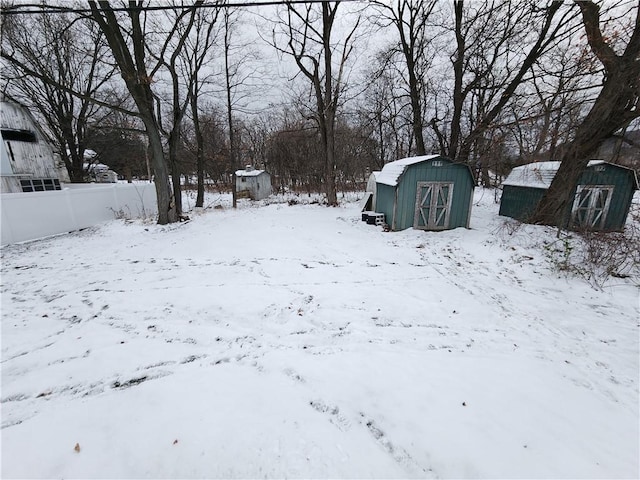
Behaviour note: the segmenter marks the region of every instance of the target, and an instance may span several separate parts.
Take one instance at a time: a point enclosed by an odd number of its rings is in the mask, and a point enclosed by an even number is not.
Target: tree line
[[[154,177],[161,225],[182,218],[181,185],[196,184],[196,206],[203,206],[205,185],[230,185],[234,171],[248,164],[267,168],[275,178],[275,188],[325,192],[328,205],[337,205],[337,190],[362,187],[369,174],[388,162],[406,156],[436,153],[473,166],[482,184],[491,185],[513,165],[538,160],[561,159],[561,167],[533,219],[539,223],[563,225],[580,174],[604,142],[638,126],[640,89],[640,4],[639,0],[518,2],[507,0],[480,2],[431,0],[284,2],[276,7],[237,7],[224,0],[168,3],[154,10],[146,0],[115,1],[91,0],[86,3],[55,9],[4,3],[2,7],[2,93],[35,110],[75,182],[85,180],[84,152],[90,148],[126,177]],[[278,100],[265,100],[273,89],[282,92]]]

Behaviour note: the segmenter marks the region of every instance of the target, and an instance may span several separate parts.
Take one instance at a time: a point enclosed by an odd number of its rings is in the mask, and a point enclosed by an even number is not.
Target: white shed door
[[[414,218],[414,228],[418,229],[433,230],[447,229],[449,225],[450,212],[453,190],[453,183],[437,182],[418,182],[417,185],[415,215]]]
[[[614,187],[612,186],[589,186],[579,185],[577,189],[572,210],[572,218],[575,226],[590,229],[602,229],[608,212]]]

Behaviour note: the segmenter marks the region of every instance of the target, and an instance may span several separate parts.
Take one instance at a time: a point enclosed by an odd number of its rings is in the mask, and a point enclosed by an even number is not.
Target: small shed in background
[[[619,230],[623,228],[630,208],[634,191],[638,189],[638,178],[632,169],[600,160],[592,160],[580,177],[571,209],[570,227],[574,228],[596,230]],[[533,215],[544,193],[548,189],[560,166],[560,161],[535,162],[534,163],[515,167],[502,184],[502,193],[499,214],[525,222]]]
[[[236,180],[236,191],[239,197],[245,196],[253,200],[261,200],[272,194],[271,175],[264,170],[256,170],[251,165],[247,165],[244,170],[238,170],[235,172]]]
[[[11,102],[3,99],[0,103],[0,128],[2,139],[0,146],[0,193],[8,193],[29,192],[61,189],[60,182],[66,180],[66,169],[59,166],[59,157],[55,155],[51,146],[47,141],[38,124],[27,108],[17,103]]]
[[[402,230],[410,227],[426,230],[443,230],[469,226],[474,187],[475,183],[472,172],[468,166],[456,163],[446,158],[436,155],[427,155],[402,159],[386,164],[377,176],[375,211],[385,213],[385,220],[391,230]]]

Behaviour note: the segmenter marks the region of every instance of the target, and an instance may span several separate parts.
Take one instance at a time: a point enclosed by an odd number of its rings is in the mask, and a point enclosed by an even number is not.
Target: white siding
[[[243,175],[238,173],[244,171],[238,171],[236,174],[236,189],[238,193],[243,192],[248,192],[249,197],[253,200],[261,200],[271,195],[272,191],[270,174],[261,170],[259,174],[255,174],[256,171],[251,171],[249,175]]]
[[[2,101],[0,111],[0,128],[4,131],[14,131],[31,132],[35,137],[35,141],[25,141],[9,139],[7,134],[3,134],[2,143],[0,150],[2,168],[0,174],[4,176],[17,176],[14,180],[1,181],[2,193],[18,192],[22,191],[20,187],[19,178],[59,178],[53,150],[47,142],[38,126],[27,109],[15,103]]]

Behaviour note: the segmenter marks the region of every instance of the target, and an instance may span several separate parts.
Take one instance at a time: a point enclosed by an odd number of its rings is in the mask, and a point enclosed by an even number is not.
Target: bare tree
[[[382,55],[381,65],[374,66],[367,76],[367,88],[361,97],[355,113],[360,118],[359,123],[363,126],[367,126],[370,131],[370,137],[374,139],[377,145],[378,153],[375,168],[380,170],[386,163],[409,155],[412,143],[412,131],[410,105],[407,104],[399,87],[403,82],[400,72],[393,68],[387,68],[386,56]]]
[[[370,137],[368,127],[356,124],[349,124],[345,116],[338,119],[336,134],[339,140],[336,144],[338,151],[338,169],[339,173],[338,184],[342,191],[364,190],[370,172],[376,168],[377,164],[378,144]]]
[[[202,72],[204,66],[207,62],[208,56],[215,42],[218,32],[214,27],[217,22],[219,10],[215,10],[215,14],[207,14],[200,11],[196,20],[195,35],[189,41],[185,50],[187,75],[190,79],[190,101],[191,113],[194,129],[196,148],[196,165],[197,187],[196,207],[203,207],[204,201],[205,139],[202,125],[200,121],[200,113],[199,100],[204,86],[209,80],[209,75]]]
[[[156,58],[159,63],[163,65],[169,74],[171,79],[170,110],[170,127],[168,131],[169,167],[171,175],[176,214],[180,219],[183,214],[181,188],[181,174],[178,157],[180,145],[182,121],[190,104],[190,95],[193,90],[184,91],[181,84],[183,80],[182,73],[178,64],[181,58],[181,54],[196,18],[196,9],[189,13],[186,25],[183,25],[179,18],[168,20],[178,26],[178,36],[175,42],[167,42]],[[176,17],[180,16],[180,12],[170,12],[177,13]],[[166,50],[172,50],[169,56]]]
[[[14,15],[3,18],[2,57],[7,63],[3,71],[3,91],[5,95],[35,110],[42,121],[53,145],[55,145],[66,167],[72,182],[83,182],[86,173],[83,168],[84,153],[88,140],[87,135],[93,125],[101,123],[111,111],[97,105],[92,99],[100,97],[109,102],[118,102],[113,90],[108,88],[114,69],[106,56],[108,50],[103,36],[95,24],[67,14],[50,15],[41,13],[34,15]]]
[[[268,165],[267,158],[267,145],[269,136],[273,133],[275,125],[272,124],[271,115],[267,114],[263,114],[248,119],[243,122],[243,136],[248,163],[265,169]]]
[[[197,114],[197,107],[198,99],[191,97],[199,95],[201,88],[200,72],[215,38],[215,29],[218,11],[215,9],[212,16],[196,8],[202,5],[202,0],[194,4],[194,8],[188,11],[180,10],[169,13],[169,25],[173,25],[177,36],[167,35],[167,41],[159,52],[153,55],[159,64],[164,66],[170,77],[170,126],[168,130],[169,163],[176,209],[179,219],[183,213],[182,209],[181,186],[180,180],[182,173],[180,166],[179,153],[181,146],[182,123],[189,108],[194,112],[193,100],[195,103],[194,123],[198,121]]]
[[[412,128],[412,137],[415,144],[409,143],[410,149],[419,154],[434,150],[457,161],[481,166],[484,182],[490,183],[488,172],[489,160],[506,153],[508,139],[505,124],[515,124],[508,106],[528,89],[532,79],[534,66],[575,28],[576,8],[564,7],[560,0],[551,0],[541,4],[513,2],[509,0],[492,0],[488,2],[473,2],[455,1],[449,13],[446,5],[426,0],[395,0],[392,6],[386,2],[377,3],[377,7],[384,15],[374,21],[379,25],[391,25],[398,32],[398,47],[382,51],[384,61],[380,75],[392,75],[404,88],[411,114],[407,121]],[[438,60],[450,59],[450,68],[446,70],[446,63]],[[399,119],[403,117],[401,109],[396,111]],[[380,111],[379,104],[373,111]]]
[[[130,1],[126,16],[130,24],[128,28],[121,26],[125,19],[118,17],[106,0],[89,0],[92,17],[104,33],[122,77],[136,105],[140,117],[145,127],[149,142],[149,148],[153,170],[158,204],[158,224],[172,223],[178,220],[173,194],[170,187],[168,170],[164,155],[160,126],[156,115],[154,95],[151,86],[156,69],[149,70],[146,61],[146,45],[144,31],[144,14],[142,1]]]
[[[429,31],[428,21],[435,8],[440,3],[436,0],[397,0],[393,5],[383,2],[375,2],[383,15],[375,21],[381,25],[392,24],[398,32],[399,39],[397,47],[391,50],[391,54],[401,54],[407,75],[401,75],[400,79],[406,84],[407,93],[411,107],[411,122],[413,134],[415,141],[415,153],[423,156],[426,152],[424,137],[424,124],[423,99],[425,95],[426,78],[431,60],[429,56],[428,49],[433,33]]]
[[[125,177],[128,182],[132,182],[133,178],[148,178],[146,155],[146,138],[138,118],[115,111],[110,116],[98,124],[93,125],[87,137],[87,147],[96,153],[95,161],[109,165],[109,167]]]
[[[508,1],[477,2],[467,6],[462,0],[457,0],[454,4],[454,30],[456,49],[452,59],[454,81],[452,93],[453,109],[451,114],[448,140],[444,154],[458,161],[469,163],[472,150],[476,144],[494,124],[516,92],[527,79],[526,75],[538,59],[558,41],[558,37],[563,34],[573,13],[568,9],[561,12],[562,2],[553,0],[547,6],[530,3],[518,4]],[[444,138],[439,121],[433,121],[432,125],[438,137]]]
[[[630,19],[629,23],[622,25],[623,37],[626,37],[626,46],[615,35],[605,36],[599,6],[590,0],[577,2],[582,16],[582,23],[590,49],[604,67],[602,88],[583,121],[577,126],[573,140],[566,147],[560,167],[553,181],[543,197],[532,219],[534,222],[552,225],[566,226],[569,221],[569,210],[578,181],[590,158],[605,140],[640,116],[640,1],[619,6],[626,11],[619,18]]]
[[[233,105],[232,97],[234,88],[233,83],[233,79],[237,74],[237,65],[231,65],[231,50],[232,46],[231,39],[235,25],[235,21],[232,10],[225,8],[224,15],[224,62],[226,99],[229,145],[230,162],[233,171],[232,176],[232,207],[237,209],[237,200],[236,173],[238,166],[238,159],[235,130],[234,126]]]
[[[572,42],[557,46],[532,68],[532,77],[528,91],[517,96],[509,106],[507,116],[511,120],[505,123],[505,130],[509,131],[518,151],[519,161],[526,163],[542,160],[561,158],[563,148],[571,139],[576,126],[584,115],[585,106],[589,105],[597,95],[598,85],[594,83],[593,62],[583,44]]]
[[[322,187],[322,181],[324,174],[324,154],[322,146],[314,125],[303,118],[289,116],[286,120],[278,122],[277,128],[270,136],[267,142],[266,158],[272,174],[274,174],[277,187],[283,192],[289,189],[296,191],[303,189],[310,193]]]
[[[183,131],[185,151],[195,167],[184,172],[195,171],[198,177],[202,176],[202,181],[198,180],[198,190],[202,189],[204,195],[205,179],[217,183],[224,184],[225,189],[228,183],[228,173],[230,169],[225,116],[224,110],[210,102],[202,104],[199,103],[197,116],[191,120],[197,119],[198,129],[195,120],[191,126],[186,123]],[[204,196],[203,203],[196,206],[204,206]]]
[[[285,38],[284,42],[277,39],[274,30],[274,44],[278,50],[293,57],[299,70],[311,84],[315,105],[313,115],[319,130],[324,160],[324,172],[323,179],[328,205],[337,205],[335,129],[336,116],[345,86],[345,70],[349,57],[353,50],[353,40],[360,21],[360,16],[341,42],[334,43],[332,35],[336,21],[336,16],[340,2],[322,2],[318,9],[315,3],[302,6],[288,4],[284,19],[278,24],[281,28],[280,34]]]
[[[107,0],[89,0],[91,15],[104,34],[126,86],[137,108],[137,114],[144,124],[149,141],[149,148],[154,175],[159,212],[158,223],[163,224],[179,221],[179,213],[176,207],[175,198],[169,180],[169,173],[165,159],[160,124],[156,107],[156,98],[151,86],[164,62],[158,61],[149,67],[147,53],[150,47],[149,40],[145,30],[147,15],[143,0],[129,0],[125,13],[121,15],[116,14]],[[178,31],[181,22],[186,18],[190,18],[200,1],[192,6],[179,9],[175,23],[170,26],[161,43],[164,52],[175,36],[181,37]]]

